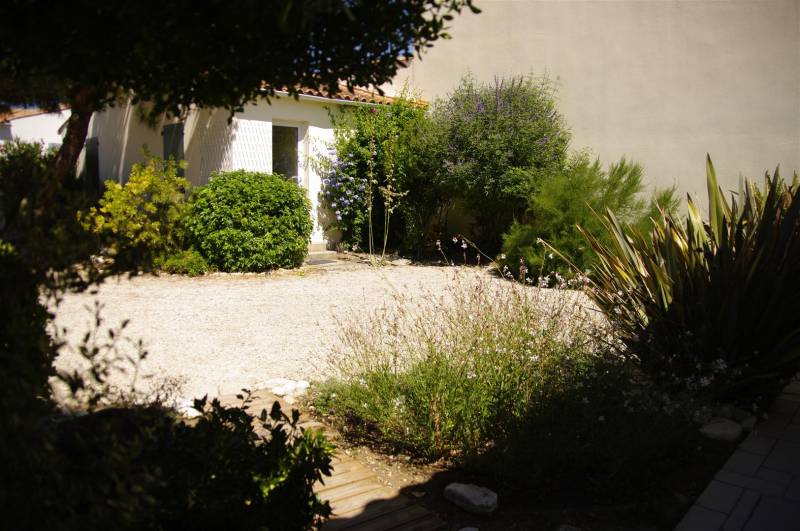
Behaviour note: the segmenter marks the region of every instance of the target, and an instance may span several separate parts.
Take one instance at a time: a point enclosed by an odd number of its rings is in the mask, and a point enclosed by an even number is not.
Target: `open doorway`
[[[272,129],[272,172],[283,176],[288,179],[294,180],[298,185],[303,186],[303,181],[299,163],[301,152],[301,136],[300,127],[296,126],[282,125],[273,124]]]

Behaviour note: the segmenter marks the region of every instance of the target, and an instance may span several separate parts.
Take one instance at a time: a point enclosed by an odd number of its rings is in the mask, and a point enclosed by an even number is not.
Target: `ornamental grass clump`
[[[590,297],[603,311],[623,343],[622,354],[638,363],[652,379],[668,390],[687,392],[713,400],[731,400],[750,405],[754,399],[772,397],[800,368],[800,193],[796,174],[791,185],[781,179],[777,169],[773,177],[766,175],[763,189],[748,179],[729,202],[718,184],[710,158],[706,161],[710,217],[705,220],[693,199],[688,198],[688,217],[684,220],[665,212],[649,236],[623,226],[611,211],[604,216],[605,229],[611,237],[608,245],[597,235],[584,231],[598,258]]]
[[[390,451],[401,451],[426,460],[444,459],[504,474],[520,473],[519,463],[525,463],[524,475],[543,482],[552,474],[583,476],[588,473],[606,477],[629,478],[648,469],[643,464],[659,458],[686,441],[685,408],[660,395],[651,394],[649,385],[619,357],[607,354],[601,322],[595,319],[589,301],[582,292],[568,289],[541,289],[455,269],[453,282],[443,295],[406,300],[399,296],[395,304],[362,323],[343,324],[340,349],[331,361],[335,378],[317,390],[313,401],[320,411],[338,420],[348,437],[370,441]],[[635,444],[636,451],[619,452],[620,446]],[[653,435],[646,441],[636,441],[641,432]]]

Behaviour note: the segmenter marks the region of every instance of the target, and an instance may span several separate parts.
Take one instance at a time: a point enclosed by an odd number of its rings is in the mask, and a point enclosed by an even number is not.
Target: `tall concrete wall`
[[[649,182],[664,185],[677,184],[681,191],[705,197],[704,157],[709,151],[725,187],[737,188],[739,174],[758,177],[779,163],[786,172],[800,168],[800,0],[475,0],[482,14],[463,13],[451,23],[452,40],[441,41],[396,78],[393,89],[407,82],[429,100],[446,95],[468,70],[480,81],[491,81],[494,77],[528,73],[545,74],[560,82],[560,108],[572,128],[574,148],[590,147],[606,164],[626,154],[643,164]]]

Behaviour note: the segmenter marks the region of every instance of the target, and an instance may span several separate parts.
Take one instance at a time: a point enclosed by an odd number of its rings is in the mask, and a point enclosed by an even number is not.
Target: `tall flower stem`
[[[370,257],[371,262],[374,256],[374,247],[373,224],[372,216],[373,210],[373,187],[376,183],[375,176],[375,166],[376,144],[373,132],[370,132],[370,138],[368,144],[369,155],[367,158],[367,188],[366,192],[367,196],[368,226],[368,250]]]

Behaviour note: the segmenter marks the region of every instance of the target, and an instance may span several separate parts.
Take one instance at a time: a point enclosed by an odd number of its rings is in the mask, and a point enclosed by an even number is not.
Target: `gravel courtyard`
[[[442,293],[459,268],[396,266],[373,268],[353,264],[344,267],[320,268],[269,275],[238,275],[216,274],[199,278],[166,275],[108,279],[97,293],[69,294],[56,310],[55,326],[67,329],[67,345],[55,363],[61,369],[78,367],[81,359],[74,348],[92,327],[95,301],[102,303],[103,329],[118,326],[123,319],[131,319],[123,337],[135,340],[142,339],[149,354],[139,367],[140,376],[153,376],[145,388],[166,378],[176,378],[182,381],[180,394],[184,397],[231,394],[244,387],[255,389],[263,387],[268,380],[280,378],[312,380],[325,376],[327,354],[337,339],[337,320],[358,319],[393,301],[395,291],[409,297]]]

